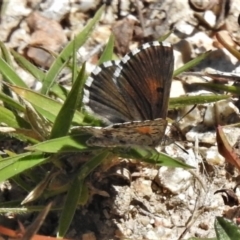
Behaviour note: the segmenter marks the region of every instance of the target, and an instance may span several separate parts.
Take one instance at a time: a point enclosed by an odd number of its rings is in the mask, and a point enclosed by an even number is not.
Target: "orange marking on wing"
[[[144,126],[146,127],[141,127],[137,128],[137,130],[139,133],[146,134],[150,134],[152,132],[152,128],[148,126]]]

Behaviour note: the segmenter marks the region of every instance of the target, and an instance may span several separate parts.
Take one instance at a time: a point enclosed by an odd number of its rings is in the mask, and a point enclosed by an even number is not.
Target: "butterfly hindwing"
[[[85,131],[93,135],[87,142],[88,146],[110,147],[121,146],[125,147],[126,146],[136,145],[155,146],[160,143],[164,135],[167,124],[167,121],[163,119],[157,119],[153,120],[141,121],[126,122],[128,123],[110,125],[110,126],[103,128],[93,128],[85,129]]]

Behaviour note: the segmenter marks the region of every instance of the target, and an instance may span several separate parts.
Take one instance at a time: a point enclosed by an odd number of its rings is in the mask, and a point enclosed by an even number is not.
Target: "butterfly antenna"
[[[194,106],[177,121],[172,123],[172,126],[175,127],[178,132],[181,132],[177,124],[178,123],[183,119],[196,108],[197,105],[195,104]],[[165,136],[165,140],[163,140],[167,142],[170,143],[168,144],[173,143],[184,152],[188,154],[188,152],[182,147],[174,141],[170,140],[170,137]]]

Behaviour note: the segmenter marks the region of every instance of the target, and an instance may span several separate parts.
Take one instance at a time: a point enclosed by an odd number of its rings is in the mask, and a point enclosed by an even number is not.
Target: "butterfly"
[[[112,61],[105,62],[94,70],[87,79],[85,84],[83,101],[86,111],[94,114],[105,122],[109,126],[105,127],[98,127],[86,126],[80,127],[80,129],[93,135],[86,143],[90,146],[110,147],[135,145],[140,146],[156,146],[161,143],[164,136],[167,125],[167,120],[166,120],[174,63],[173,49],[171,45],[165,42],[161,43],[154,41],[145,44],[125,55],[120,62]]]

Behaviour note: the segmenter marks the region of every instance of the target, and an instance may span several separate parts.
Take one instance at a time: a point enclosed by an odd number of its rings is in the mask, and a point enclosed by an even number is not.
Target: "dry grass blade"
[[[32,238],[37,232],[41,226],[47,215],[52,205],[52,202],[50,202],[37,217],[34,221],[26,230],[22,238],[22,240],[31,240]]]

